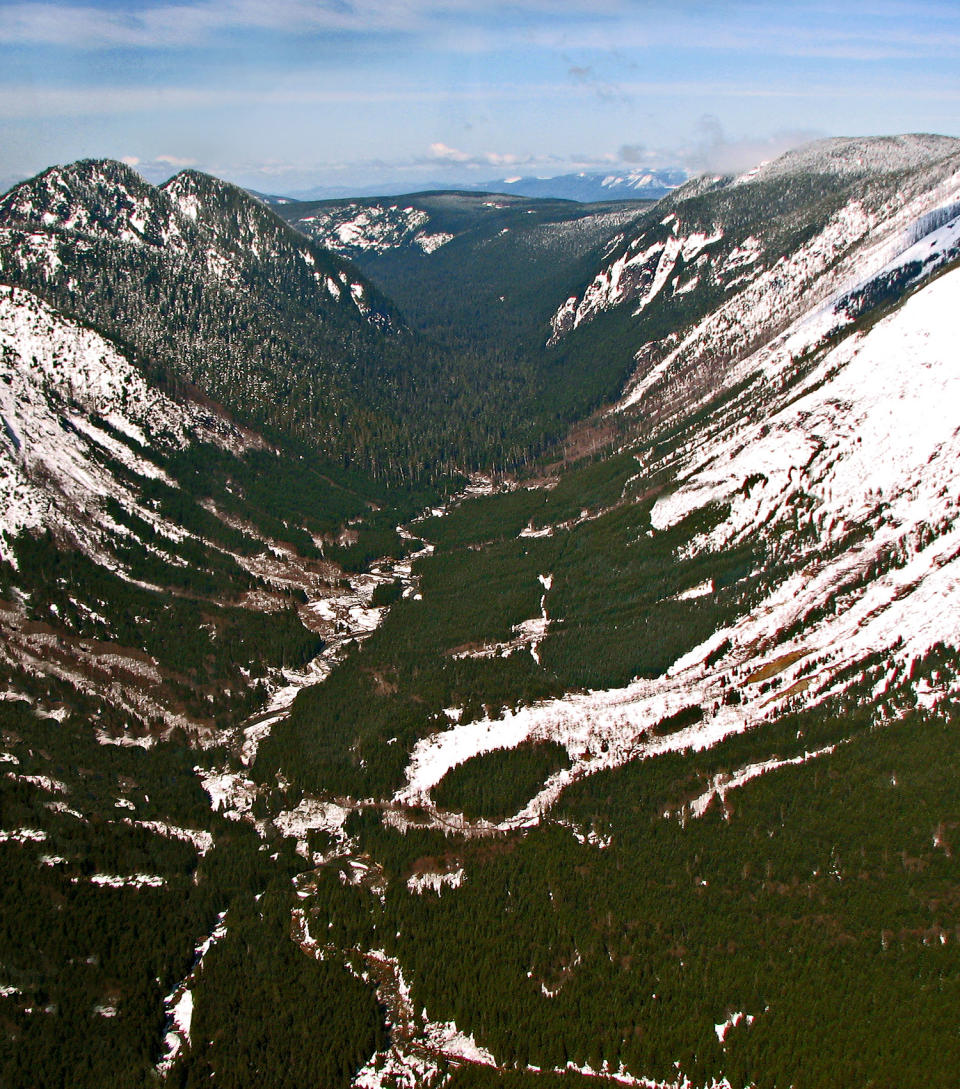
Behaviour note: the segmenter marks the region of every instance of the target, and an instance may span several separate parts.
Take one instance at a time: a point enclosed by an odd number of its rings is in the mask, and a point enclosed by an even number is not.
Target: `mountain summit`
[[[34,292],[67,315],[83,321],[136,353],[157,377],[170,384],[186,382],[210,395],[247,422],[330,443],[333,437],[316,433],[318,412],[328,416],[353,397],[374,354],[382,358],[405,329],[401,317],[376,288],[349,263],[293,231],[245,191],[197,172],[182,173],[157,189],[122,164],[88,160],[68,167],[54,168],[14,188],[0,200],[0,259],[6,281]]]

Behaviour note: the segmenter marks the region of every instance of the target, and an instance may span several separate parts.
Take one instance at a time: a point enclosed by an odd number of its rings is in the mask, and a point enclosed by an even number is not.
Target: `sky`
[[[394,191],[520,176],[679,166],[691,172],[742,170],[800,143],[825,136],[931,132],[960,135],[960,4],[955,0],[778,0],[172,0],[0,0],[0,190],[51,165],[88,157],[122,158],[154,182],[190,165],[266,193],[291,194],[317,187]]]

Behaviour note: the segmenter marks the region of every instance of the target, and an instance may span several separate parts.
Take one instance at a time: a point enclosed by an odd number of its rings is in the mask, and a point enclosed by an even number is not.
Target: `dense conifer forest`
[[[606,1085],[748,1089],[952,1089],[960,1066],[957,863],[960,657],[952,612],[957,551],[956,424],[940,409],[956,389],[925,299],[947,312],[960,263],[955,228],[956,148],[903,137],[911,159],[888,168],[886,143],[857,142],[854,171],[829,170],[815,155],[745,179],[698,180],[652,208],[417,193],[409,206],[431,241],[335,255],[315,228],[330,202],[271,210],[240,190],[189,171],[156,188],[122,165],[91,161],[49,171],[0,199],[0,488],[8,501],[0,549],[0,1085],[104,1086],[536,1089]]]

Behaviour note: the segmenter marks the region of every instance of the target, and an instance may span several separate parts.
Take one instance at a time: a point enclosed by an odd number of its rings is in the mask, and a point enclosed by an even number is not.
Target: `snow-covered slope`
[[[429,254],[452,239],[452,233],[429,230],[430,216],[422,209],[400,203],[364,205],[351,202],[346,204],[317,209],[293,222],[297,228],[336,252],[351,254],[361,250],[380,253],[403,246],[412,245]]]
[[[817,338],[835,334],[887,287],[895,295],[957,255],[951,219],[956,216],[960,185],[960,157],[947,158],[934,177],[881,192],[881,201],[852,196],[807,240],[788,253],[751,259],[758,248],[748,238],[726,257],[721,273],[732,266],[740,275],[700,320],[658,342],[642,345],[636,356],[638,366],[617,409],[640,414],[655,405],[658,416],[686,412],[727,390],[745,374],[742,365],[751,353],[799,320],[817,325]]]
[[[30,293],[0,285],[0,533],[11,538],[25,529],[51,529],[71,541],[92,549],[96,538],[94,526],[110,533],[124,532],[105,513],[103,503],[110,496],[172,534],[179,532],[161,521],[137,500],[109,463],[117,463],[135,477],[164,478],[165,473],[143,454],[180,448],[197,439],[239,451],[253,441],[210,409],[189,403],[177,403],[145,382],[143,375],[103,337],[60,315]],[[9,560],[9,552],[0,544],[0,555]]]
[[[676,662],[663,676],[616,690],[578,694],[459,724],[423,740],[413,752],[399,801],[423,803],[448,769],[474,755],[536,739],[561,741],[568,748],[574,766],[558,774],[504,827],[535,823],[564,786],[579,777],[632,759],[674,750],[705,747],[797,707],[815,705],[871,672],[877,694],[904,684],[912,662],[940,643],[960,647],[960,389],[960,362],[951,318],[960,304],[960,269],[953,267],[870,328],[845,338],[796,380],[795,357],[818,342],[823,325],[808,317],[743,364],[755,374],[746,392],[700,427],[671,457],[677,485],[655,502],[650,519],[657,534],[706,506],[724,512],[715,529],[689,542],[684,554],[706,556],[750,540],[764,542],[771,571],[781,570],[754,608]],[[700,723],[661,738],[649,733],[662,719],[692,705],[708,713]],[[913,694],[926,707],[960,688],[960,679],[942,676],[942,683]],[[649,454],[639,460],[649,472],[658,466]]]
[[[200,715],[184,706],[182,684],[157,652],[145,653],[137,632],[149,630],[178,591],[169,587],[185,567],[184,550],[196,560],[205,555],[208,542],[176,516],[177,502],[165,509],[158,497],[177,494],[181,487],[163,466],[201,442],[229,457],[266,445],[256,435],[238,428],[209,403],[173,399],[156,388],[113,344],[21,289],[0,286],[0,586],[0,670],[16,692],[39,683],[103,702],[142,738],[144,728],[206,728]],[[81,553],[67,562],[50,599],[51,554],[44,551],[44,538],[55,545],[52,553]],[[125,585],[140,595],[138,616],[124,612]],[[248,582],[240,566],[233,566],[238,601]],[[183,497],[183,510],[190,510],[192,499]]]
[[[943,137],[898,137],[889,139],[821,142],[791,153],[735,179],[701,179],[682,188],[647,215],[611,250],[592,280],[561,304],[552,319],[552,344],[604,312],[630,304],[621,320],[636,327],[636,337],[643,337],[645,313],[656,302],[656,355],[675,344],[686,328],[706,314],[712,330],[725,329],[722,341],[703,346],[702,353],[727,358],[751,347],[775,325],[782,327],[809,305],[811,288],[822,297],[849,278],[855,262],[869,274],[896,249],[913,223],[960,192],[960,142]],[[637,361],[646,363],[650,354],[641,349]]]
[[[553,317],[551,344],[558,342],[562,337],[601,311],[609,309],[628,299],[634,301],[637,315],[656,298],[672,278],[670,294],[683,295],[696,288],[700,279],[700,269],[711,261],[709,250],[723,239],[724,233],[720,226],[710,235],[701,230],[681,231],[682,226],[674,213],[662,220],[661,230],[650,231],[631,241],[623,252],[597,275],[580,296],[570,296]],[[731,253],[718,271],[719,275],[742,280],[749,277],[750,267],[759,256],[760,244],[755,237],[749,236]]]

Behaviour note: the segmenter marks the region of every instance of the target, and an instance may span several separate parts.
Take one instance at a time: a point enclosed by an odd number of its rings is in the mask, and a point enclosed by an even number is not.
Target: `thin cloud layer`
[[[908,17],[902,5],[853,0],[839,12],[816,4],[768,5],[719,1],[709,7],[671,4],[664,0],[609,0],[599,12],[589,0],[517,0],[477,6],[472,0],[366,0],[354,3],[325,0],[194,0],[127,5],[22,1],[4,5],[0,28],[0,44],[64,46],[73,49],[146,49],[223,47],[224,36],[260,32],[291,38],[314,35],[403,35],[432,40],[444,49],[489,50],[512,46],[551,50],[576,48],[585,52],[668,47],[861,60],[953,55],[960,47],[957,6],[948,2],[910,6]],[[570,76],[607,86],[588,63],[570,63]]]
[[[956,131],[960,97],[960,9],[953,0],[850,0],[843,7],[813,0],[778,5],[757,0],[611,0],[599,6],[588,0],[379,0],[66,0],[0,0],[0,176],[25,176],[53,162],[88,156],[127,156],[150,174],[189,163],[256,186],[270,170],[301,185],[324,184],[324,174],[372,185],[378,176],[450,183],[504,170],[542,174],[595,169],[685,166],[692,171],[737,172],[817,134],[844,135],[904,131]]]

